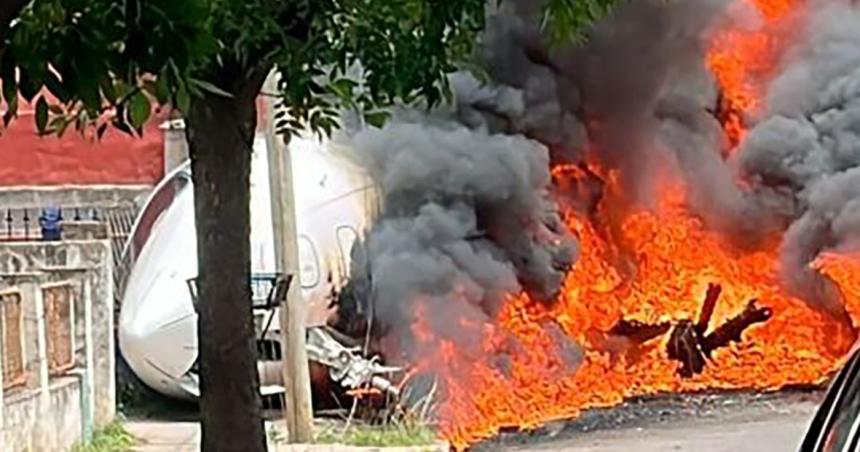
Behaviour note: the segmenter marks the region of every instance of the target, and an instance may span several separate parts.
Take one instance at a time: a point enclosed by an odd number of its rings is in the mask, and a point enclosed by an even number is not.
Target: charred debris
[[[592,341],[596,349],[615,355],[622,351],[634,359],[641,354],[643,349],[649,349],[652,341],[669,334],[665,345],[667,358],[678,362],[677,374],[684,378],[689,378],[702,373],[716,351],[743,340],[743,333],[755,325],[768,321],[773,315],[771,308],[759,306],[756,299],[750,300],[744,309],[736,315],[709,331],[711,320],[722,291],[721,285],[711,283],[709,286],[696,321],[685,319],[669,322],[649,323],[622,318],[609,330]]]

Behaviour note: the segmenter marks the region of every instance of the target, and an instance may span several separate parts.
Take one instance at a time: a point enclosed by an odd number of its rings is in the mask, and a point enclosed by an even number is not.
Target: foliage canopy
[[[471,56],[477,35],[484,26],[486,0],[33,0],[9,27],[0,58],[0,74],[6,111],[3,123],[8,123],[16,114],[19,95],[36,106],[36,123],[41,132],[62,133],[71,125],[82,131],[94,123],[99,136],[110,124],[126,132],[138,131],[150,116],[153,104],[170,105],[187,112],[192,97],[207,92],[230,97],[232,80],[276,69],[282,74],[278,95],[290,113],[278,125],[287,130],[305,128],[328,133],[336,126],[336,111],[345,107],[361,110],[371,124],[378,125],[386,118],[383,108],[395,102],[411,103],[420,99],[433,106],[447,96],[446,76]],[[554,39],[579,36],[586,25],[607,11],[611,0],[550,0],[545,7],[545,23]],[[50,100],[41,94],[47,91],[53,96]]]

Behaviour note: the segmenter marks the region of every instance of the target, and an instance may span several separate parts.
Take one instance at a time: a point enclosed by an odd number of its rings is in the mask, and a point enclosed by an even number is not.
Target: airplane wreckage
[[[346,281],[350,264],[350,249],[368,225],[377,199],[373,182],[335,144],[314,139],[294,138],[291,142],[298,238],[299,272],[295,279],[275,273],[274,239],[268,176],[267,139],[261,132],[255,139],[251,175],[251,223],[253,307],[259,354],[258,362],[263,396],[284,393],[281,368],[279,300],[284,300],[290,283],[300,284],[302,299],[306,306],[307,346],[309,360],[326,368],[330,379],[348,390],[371,387],[389,395],[397,392],[388,377],[399,369],[381,365],[377,358],[363,356],[360,349],[326,325],[332,293]],[[162,394],[174,398],[193,399],[199,396],[196,299],[197,260],[193,192],[190,163],[186,162],[166,177],[152,192],[139,213],[123,251],[123,261],[128,273],[123,284],[118,329],[120,352],[132,371],[143,383]]]

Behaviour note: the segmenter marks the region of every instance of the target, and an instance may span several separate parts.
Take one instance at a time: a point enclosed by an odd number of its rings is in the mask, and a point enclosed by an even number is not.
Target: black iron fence
[[[56,240],[62,238],[62,223],[66,221],[105,221],[107,209],[95,207],[45,207],[41,208],[7,208],[2,211],[2,227],[0,227],[0,241],[25,241]]]
[[[113,273],[116,295],[122,295],[122,286],[127,276],[129,269],[122,259],[123,250],[133,227],[138,208],[130,204],[119,206],[102,207],[92,206],[76,206],[16,208],[0,209],[0,243],[9,242],[63,240],[63,225],[72,222],[96,222],[105,224],[110,243],[114,267]]]

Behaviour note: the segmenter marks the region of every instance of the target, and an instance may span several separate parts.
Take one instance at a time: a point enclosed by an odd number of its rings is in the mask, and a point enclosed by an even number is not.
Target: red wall
[[[83,137],[71,127],[62,138],[51,136],[39,137],[36,132],[32,110],[23,106],[19,111],[19,116],[6,130],[0,130],[0,186],[32,186],[116,184],[155,184],[163,175],[163,134],[157,127],[163,119],[163,114],[156,117],[145,127],[143,138],[134,138],[115,130],[108,130],[100,141],[94,142]]]

